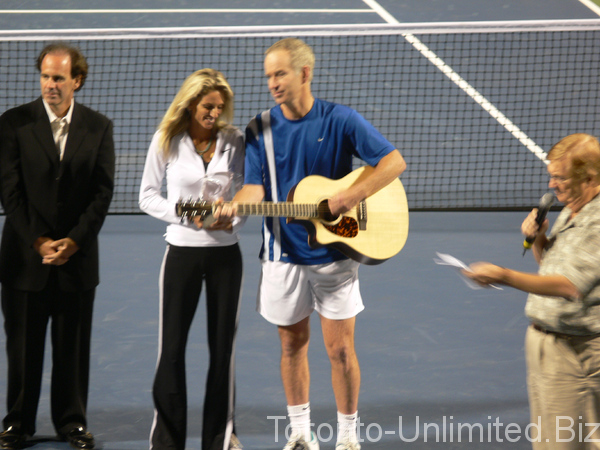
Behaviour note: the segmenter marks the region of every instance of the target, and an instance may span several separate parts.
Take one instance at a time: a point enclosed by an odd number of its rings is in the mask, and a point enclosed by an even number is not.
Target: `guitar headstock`
[[[189,199],[181,202],[181,199],[176,205],[176,213],[178,217],[187,218],[194,219],[192,218],[198,217],[202,220],[208,215],[212,212],[213,203],[202,200],[195,200]]]

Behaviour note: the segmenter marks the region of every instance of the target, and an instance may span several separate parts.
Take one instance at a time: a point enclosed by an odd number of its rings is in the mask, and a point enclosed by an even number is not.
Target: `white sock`
[[[358,411],[350,415],[343,414],[338,411],[337,413],[338,427],[338,431],[337,442],[349,441],[350,442],[358,442],[357,433],[357,423]]]
[[[310,408],[310,403],[300,405],[288,406],[287,405],[288,415],[292,429],[292,435],[298,435],[304,438],[307,443],[311,440]]]

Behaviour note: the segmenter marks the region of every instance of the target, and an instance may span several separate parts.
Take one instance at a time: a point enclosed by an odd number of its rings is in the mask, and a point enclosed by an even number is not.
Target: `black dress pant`
[[[7,414],[3,421],[3,427],[16,426],[29,435],[35,434],[37,412],[41,387],[47,326],[51,321],[52,361],[51,388],[51,415],[54,426],[59,434],[65,434],[75,426],[86,425],[86,414],[89,379],[90,343],[95,289],[81,292],[66,292],[59,290],[55,272],[46,286],[40,293],[16,290],[2,285],[2,308],[4,316],[8,370],[7,391]]]
[[[234,429],[234,347],[237,328],[243,268],[240,247],[236,244],[223,247],[184,247],[168,246],[162,268],[160,282],[160,319],[158,363],[153,386],[153,396],[155,407],[155,416],[151,434],[151,448],[155,450],[172,449],[181,450],[185,449],[187,426],[187,395],[185,357],[188,335],[204,282],[206,287],[207,329],[209,353],[209,363],[204,404],[202,440],[202,450],[222,450]]]

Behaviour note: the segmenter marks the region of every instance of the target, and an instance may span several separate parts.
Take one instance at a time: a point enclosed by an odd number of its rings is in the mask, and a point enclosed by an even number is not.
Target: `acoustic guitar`
[[[339,180],[334,180],[318,175],[312,175],[305,178],[290,190],[286,202],[237,203],[237,215],[249,216],[287,217],[289,223],[300,223],[307,229],[309,246],[313,247],[326,246],[334,248],[358,262],[371,265],[379,264],[394,256],[403,248],[408,236],[409,217],[406,194],[401,181],[397,179],[371,196],[365,199],[349,211],[336,217],[332,216],[329,210],[327,200],[336,193],[346,189],[370,174],[374,169],[368,165],[357,169]],[[205,219],[212,214],[215,205],[211,202],[196,200],[179,201],[176,206],[177,216],[192,218],[198,216]]]

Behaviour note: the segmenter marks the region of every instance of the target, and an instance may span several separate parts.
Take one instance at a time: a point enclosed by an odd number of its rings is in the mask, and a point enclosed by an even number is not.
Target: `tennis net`
[[[409,166],[402,178],[412,210],[510,210],[534,207],[547,188],[544,154],[559,139],[576,131],[599,135],[600,119],[599,79],[600,67],[600,20],[556,21],[288,27],[101,30],[79,30],[0,32],[0,75],[7,86],[0,94],[0,112],[36,98],[40,94],[35,58],[46,43],[63,39],[80,47],[90,63],[90,75],[76,99],[113,119],[117,157],[117,178],[111,213],[138,213],[137,196],[147,149],[153,132],[187,74],[208,66],[224,72],[235,93],[235,125],[243,129],[254,115],[274,105],[265,82],[262,65],[264,50],[281,37],[300,37],[313,47],[317,58],[312,92],[319,98],[352,106],[379,129],[403,154]]]

